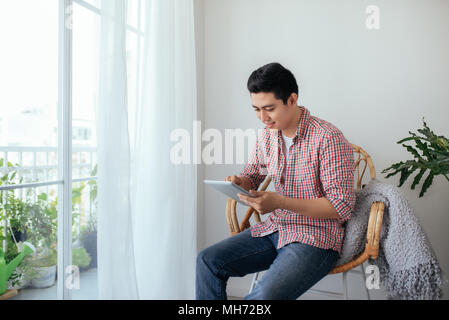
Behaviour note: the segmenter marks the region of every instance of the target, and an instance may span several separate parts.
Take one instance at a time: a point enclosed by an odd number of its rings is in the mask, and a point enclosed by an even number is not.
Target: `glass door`
[[[61,165],[59,155],[60,151],[58,137],[60,126],[58,122],[58,35],[59,13],[58,2],[41,0],[0,1],[0,37],[5,45],[0,52],[0,238],[1,254],[8,265],[22,252],[26,253],[17,268],[11,269],[5,287],[0,278],[0,289],[17,290],[17,295],[11,299],[57,299],[58,239],[58,217],[61,213],[58,201],[63,184],[58,172]]]

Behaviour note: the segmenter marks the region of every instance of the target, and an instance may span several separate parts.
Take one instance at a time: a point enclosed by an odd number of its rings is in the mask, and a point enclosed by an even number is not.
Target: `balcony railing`
[[[18,173],[13,184],[6,184],[0,185],[0,191],[13,190],[17,198],[23,200],[25,189],[33,188],[40,189],[49,195],[51,186],[62,184],[62,180],[58,180],[58,149],[55,147],[32,147],[10,146],[2,146],[0,149],[0,159],[3,159],[3,164],[0,168],[0,176],[4,175],[12,169],[7,164],[12,163],[14,170]],[[93,170],[96,162],[96,148],[84,146],[72,146],[72,183],[79,183],[90,180],[96,180],[97,176],[90,176]],[[75,222],[79,234],[81,225],[90,219],[94,212],[93,204],[89,196],[91,191],[92,185],[86,184],[86,192],[81,195],[81,202],[83,205]],[[8,227],[8,221],[5,218],[3,228],[5,234]],[[6,192],[2,192],[3,196],[3,203],[6,203]],[[18,177],[22,177],[23,181],[20,184]],[[5,241],[2,248],[6,249]],[[36,201],[37,192],[34,195]]]

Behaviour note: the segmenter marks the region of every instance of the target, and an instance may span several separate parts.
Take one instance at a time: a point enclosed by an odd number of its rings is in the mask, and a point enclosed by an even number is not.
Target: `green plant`
[[[34,256],[25,258],[10,279],[15,286],[22,276],[26,279],[33,279],[37,274],[35,268],[42,266],[49,266],[57,264],[57,254],[56,250],[57,240],[57,212],[58,199],[50,200],[49,194],[43,193],[35,194],[35,189],[29,189],[23,199],[18,198],[13,190],[0,191],[0,241],[6,241],[5,259],[7,263],[15,258],[19,253],[15,243],[19,241],[15,235],[20,234],[26,235],[26,240],[36,246],[39,254]],[[8,162],[7,167],[3,167],[4,159],[0,158],[0,170],[4,172],[0,176],[0,184],[12,185],[18,183],[23,183],[23,177],[20,177],[20,165]],[[86,184],[82,181],[79,186],[72,188],[72,237],[75,241],[78,236],[78,229],[76,224],[78,220],[82,194]],[[91,257],[84,248],[74,248],[72,259],[80,266],[89,265]],[[91,214],[88,223],[80,226],[81,231],[79,236],[97,229],[95,216]],[[96,181],[92,180],[87,183],[91,186],[90,199],[96,208],[97,186]],[[8,220],[8,229],[4,231],[4,219]],[[91,171],[91,176],[95,176],[97,172],[97,166]],[[30,199],[37,199],[36,201]]]
[[[411,174],[415,171],[419,169],[418,173],[415,177],[412,184],[411,189],[415,189],[415,187],[420,181],[426,171],[430,171],[423,184],[419,197],[422,197],[432,183],[435,176],[442,175],[449,181],[448,175],[449,173],[449,140],[443,136],[437,136],[434,132],[430,130],[423,118],[424,129],[418,129],[418,132],[422,134],[422,137],[410,131],[411,136],[398,141],[397,144],[401,144],[414,156],[415,160],[410,160],[403,162],[395,163],[381,172],[386,173],[389,171],[394,171],[385,176],[388,178],[400,172],[400,178],[399,187],[401,187]],[[407,141],[415,141],[416,147],[423,153],[420,155],[417,149],[410,145],[402,144]]]
[[[19,284],[21,279],[26,280],[32,279],[37,275],[36,268],[40,266],[55,265],[57,258],[55,251],[57,236],[57,201],[49,201],[47,193],[42,193],[36,194],[36,189],[30,189],[25,192],[23,199],[16,196],[14,190],[0,191],[0,224],[1,226],[0,239],[2,242],[6,239],[6,250],[5,259],[7,263],[14,259],[19,253],[16,243],[23,239],[19,239],[19,235],[25,236],[27,241],[36,246],[39,256],[27,257],[21,262],[19,266],[10,278],[12,286]],[[19,177],[20,167],[18,164],[14,165],[8,161],[6,173],[3,173],[0,179],[0,184],[13,185],[17,183],[23,183],[23,177]],[[1,221],[5,219],[8,221],[6,233],[4,229],[4,225]],[[0,158],[0,167],[4,165],[4,160]]]
[[[86,267],[90,265],[91,259],[90,255],[88,253],[85,248],[81,247],[77,248],[73,248],[72,251],[72,264],[81,267]]]
[[[72,213],[72,238],[74,242],[78,240],[82,242],[85,235],[92,232],[96,231],[97,226],[97,222],[95,214],[97,206],[97,182],[94,180],[89,180],[87,183],[81,182],[79,186],[72,189],[72,202],[73,206]],[[94,209],[93,212],[90,212],[88,220],[83,222],[78,225],[79,221],[76,219],[80,214],[79,210],[79,206],[81,203],[81,196],[86,186],[90,187],[89,197]],[[97,175],[97,170],[98,166],[96,164],[90,174],[92,177]]]

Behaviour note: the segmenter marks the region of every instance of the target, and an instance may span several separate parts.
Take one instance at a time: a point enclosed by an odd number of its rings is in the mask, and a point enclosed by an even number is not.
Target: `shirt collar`
[[[299,107],[302,111],[301,116],[295,136],[293,139],[293,143],[294,141],[299,139],[300,140],[304,139],[305,135],[307,131],[310,120],[310,112],[307,108],[303,106],[299,106]],[[282,139],[282,131],[278,129],[278,137]]]

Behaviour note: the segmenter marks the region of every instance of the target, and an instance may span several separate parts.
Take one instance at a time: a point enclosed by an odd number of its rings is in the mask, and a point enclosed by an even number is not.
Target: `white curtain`
[[[193,299],[195,287],[196,231],[196,166],[192,164],[175,165],[170,162],[170,151],[174,143],[169,138],[173,130],[181,128],[191,133],[196,114],[196,78],[193,0],[147,0],[145,6],[145,17],[146,23],[144,35],[141,95],[133,113],[126,101],[127,84],[126,79],[126,0],[109,0],[102,2],[102,17],[100,66],[100,101],[98,121],[99,136],[98,175],[99,210],[98,217],[98,279],[100,299]],[[128,130],[127,123],[136,124],[134,130]]]
[[[98,216],[97,237],[99,298],[104,299],[137,299],[137,285],[134,264],[134,259],[132,235],[132,223],[130,205],[130,147],[128,129],[127,82],[125,25],[126,21],[126,2],[119,0],[103,1],[101,25],[99,84],[99,100],[97,118],[98,144]]]

